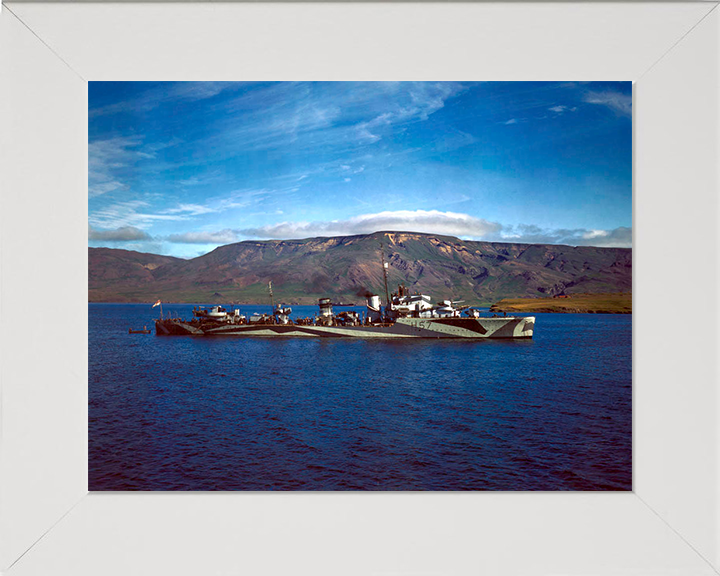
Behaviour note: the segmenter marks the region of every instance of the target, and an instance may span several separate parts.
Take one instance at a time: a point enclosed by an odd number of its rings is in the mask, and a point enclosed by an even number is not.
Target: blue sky
[[[358,82],[259,83],[225,82],[89,82],[89,245],[130,249],[189,258],[209,251],[220,245],[247,239],[302,238],[399,230],[437,233],[478,240],[630,247],[632,218],[631,175],[631,82]]]

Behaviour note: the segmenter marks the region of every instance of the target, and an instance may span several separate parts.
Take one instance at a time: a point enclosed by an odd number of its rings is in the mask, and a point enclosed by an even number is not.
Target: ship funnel
[[[289,324],[289,316],[292,312],[292,308],[281,303],[276,305],[274,311],[274,316],[276,320],[279,324]]]
[[[320,315],[324,317],[331,317],[333,313],[332,303],[330,298],[319,298]]]
[[[380,297],[377,295],[371,295],[367,300],[367,307],[368,319],[372,322],[381,322]]]

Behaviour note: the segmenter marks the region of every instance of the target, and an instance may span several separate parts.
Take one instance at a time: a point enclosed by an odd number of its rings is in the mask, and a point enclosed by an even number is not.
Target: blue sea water
[[[538,314],[533,341],[488,340],[484,341],[439,340],[381,341],[350,339],[156,337],[153,323],[159,308],[132,304],[89,304],[89,487],[95,490],[631,490],[631,315]],[[189,318],[192,305],[165,305],[165,312]],[[151,335],[128,335],[128,328],[153,327]],[[314,315],[316,307],[296,307],[296,316]],[[244,306],[242,312],[269,311],[267,306]]]

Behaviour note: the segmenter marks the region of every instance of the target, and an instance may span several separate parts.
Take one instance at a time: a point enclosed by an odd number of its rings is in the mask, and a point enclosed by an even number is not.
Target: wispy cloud
[[[577,107],[572,107],[565,105],[555,105],[555,106],[548,108],[548,110],[560,115],[566,112],[575,112],[577,109]]]
[[[268,87],[239,97],[224,104],[224,109],[236,115],[228,117],[223,126],[223,133],[210,139],[208,145],[219,146],[228,151],[241,146],[244,151],[263,150],[291,145],[296,152],[325,150],[346,151],[373,145],[389,135],[394,129],[416,122],[426,121],[433,114],[445,106],[446,101],[462,93],[466,89],[462,84],[449,82],[427,83],[339,83],[330,90],[318,90],[310,83],[285,83]]]
[[[365,234],[386,230],[423,232],[441,234],[458,235],[468,237],[481,237],[494,232],[499,232],[502,228],[500,224],[477,218],[465,214],[432,210],[400,210],[361,215],[344,220],[305,222],[287,222],[256,228],[248,228],[235,231],[242,237],[282,239],[323,236]]]
[[[94,198],[112,192],[129,190],[130,186],[126,182],[132,175],[136,175],[138,166],[145,162],[145,174],[148,173],[147,164],[152,161],[152,171],[159,171],[164,167],[164,163],[157,161],[157,155],[160,151],[180,143],[179,139],[173,139],[169,141],[146,144],[143,136],[133,135],[131,136],[118,136],[102,139],[91,140],[88,144],[88,189],[89,197]]]
[[[304,222],[284,222],[256,228],[228,229],[212,232],[200,231],[171,235],[168,240],[175,243],[210,244],[226,244],[250,238],[271,239],[296,239],[312,237],[345,236],[385,231],[403,231],[446,235],[459,237],[464,239],[533,244],[561,244],[577,246],[616,247],[632,247],[632,228],[622,227],[610,230],[568,229],[545,229],[532,225],[507,226],[461,213],[417,210],[413,211],[401,210],[367,214],[343,220]]]
[[[126,137],[117,137],[88,142],[88,191],[91,198],[126,187],[117,174],[125,168],[133,164],[146,154],[138,149],[142,142],[142,138],[138,136],[130,136]]]
[[[190,244],[217,244],[219,245],[237,242],[239,238],[236,232],[228,229],[215,232],[189,232],[181,234],[173,234],[168,237],[168,241],[173,243]]]
[[[89,223],[101,229],[110,229],[131,226],[143,229],[149,228],[155,222],[174,222],[191,221],[203,216],[211,214],[219,214],[233,209],[249,207],[261,203],[268,197],[278,198],[297,190],[296,186],[274,189],[248,189],[238,190],[210,198],[204,204],[188,203],[179,203],[170,208],[154,209],[152,203],[148,199],[158,202],[166,202],[164,195],[145,194],[143,199],[112,203],[92,211],[89,215]]]
[[[161,212],[163,214],[186,214],[190,216],[195,216],[217,212],[217,210],[208,206],[196,204],[180,204],[179,206],[172,208],[166,209]]]
[[[478,139],[470,133],[458,130],[452,130],[444,133],[437,137],[432,144],[434,151],[442,153],[449,152],[477,143]]]
[[[153,213],[148,202],[141,200],[133,200],[131,201],[114,203],[94,211],[89,216],[89,224],[102,229],[112,229],[124,227],[133,227],[145,229],[151,226],[153,222],[164,221],[186,221],[191,219],[191,215],[184,213]]]
[[[365,169],[364,165],[356,167],[353,167],[349,165],[341,165],[339,170],[343,173],[356,174],[362,173]]]
[[[507,125],[512,125],[535,120],[544,120],[550,118],[556,118],[568,112],[573,112],[577,111],[577,107],[565,105],[555,105],[548,108],[540,108],[545,113],[539,116],[535,115],[530,119],[528,118],[513,118],[501,123]],[[549,111],[555,113],[551,115],[546,113]]]
[[[108,179],[108,180],[90,183],[88,189],[89,197],[94,197],[118,190],[126,188],[124,184],[116,180]]]
[[[589,92],[585,94],[584,101],[590,104],[605,105],[619,115],[626,116],[631,116],[632,112],[632,95],[612,90],[595,92]]]
[[[134,95],[131,100],[116,102],[109,105],[89,108],[89,114],[90,118],[122,112],[141,113],[146,113],[164,104],[180,101],[197,101],[214,97],[224,90],[238,87],[240,83],[232,82],[174,82],[161,85],[147,90],[140,96]]]
[[[125,242],[151,240],[152,238],[147,232],[131,226],[124,226],[116,229],[98,230],[89,225],[88,238],[91,241],[116,242]]]
[[[577,246],[617,247],[632,248],[632,227],[620,227],[609,230],[602,230],[596,229],[592,230],[580,228],[574,229],[546,229],[533,225],[519,225],[517,226],[505,226],[497,233],[492,235],[486,239],[497,241],[542,244],[559,244]]]

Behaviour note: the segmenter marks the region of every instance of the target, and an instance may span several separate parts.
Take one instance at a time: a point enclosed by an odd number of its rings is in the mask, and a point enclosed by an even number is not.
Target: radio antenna
[[[388,309],[390,306],[390,299],[388,287],[388,264],[389,263],[385,262],[384,256],[383,245],[384,244],[380,243],[380,249],[381,261],[384,279],[384,284],[386,295],[386,302]]]

